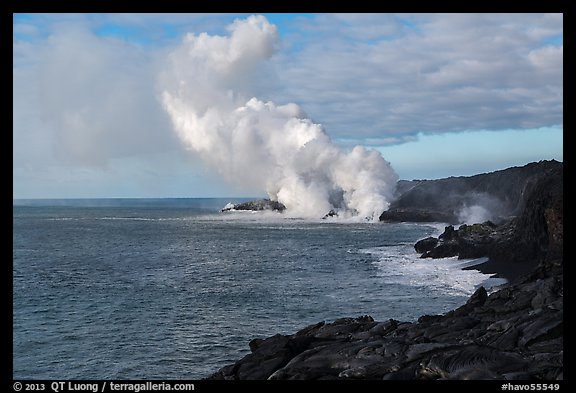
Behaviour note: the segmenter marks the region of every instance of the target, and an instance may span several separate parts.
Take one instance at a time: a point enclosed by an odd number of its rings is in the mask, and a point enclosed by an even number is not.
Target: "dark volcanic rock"
[[[452,212],[447,212],[423,209],[421,208],[391,208],[388,210],[383,212],[380,217],[380,221],[399,222],[435,222],[458,223],[458,216]]]
[[[563,164],[554,160],[527,164],[521,167],[514,167],[494,172],[467,177],[453,177],[435,180],[427,180],[399,181],[396,188],[395,199],[391,204],[389,209],[381,215],[380,221],[389,221],[427,222],[434,221],[454,224],[463,222],[461,215],[467,208],[480,207],[488,212],[493,220],[500,223],[512,216],[519,215],[526,203],[526,199],[540,179],[546,178],[559,169],[562,170]]]
[[[419,253],[424,253],[429,251],[433,249],[438,245],[439,239],[432,237],[428,237],[426,238],[418,241],[415,245],[415,250]]]
[[[457,256],[461,259],[466,258],[477,258],[489,255],[492,248],[499,238],[496,225],[489,221],[485,222],[486,223],[469,225],[463,224],[456,231],[453,226],[445,226],[445,231],[437,239],[430,237],[417,242],[415,246],[416,251],[422,253],[422,258],[441,258]],[[423,247],[423,241],[427,247]],[[433,243],[436,239],[436,244]]]
[[[343,318],[328,324],[322,322],[308,327],[290,336],[277,335],[260,342],[254,352],[234,364],[223,368],[207,379],[215,379],[430,379],[541,379],[548,380],[561,379],[563,374],[563,333],[562,288],[554,285],[548,304],[534,308],[530,300],[534,298],[536,282],[528,280],[505,288],[489,295],[484,288],[479,288],[465,305],[444,315],[420,317],[417,323],[401,323],[397,321],[375,322],[371,317]],[[553,276],[544,280],[554,280]]]
[[[228,207],[221,210],[222,212],[234,210],[255,211],[259,211],[268,210],[282,212],[287,208],[281,203],[276,201],[272,201],[268,199],[260,199],[262,200],[251,201],[237,204],[232,207]]]
[[[498,226],[489,221],[481,224],[462,225],[456,230],[451,226],[447,226],[444,233],[440,235],[435,246],[424,250],[422,241],[429,246],[433,244],[433,239],[428,238],[416,243],[415,249],[422,253],[422,257],[440,258],[458,255],[459,259],[470,258],[488,257],[488,262],[475,267],[487,273],[499,272],[501,276],[513,279],[532,270],[540,263],[547,263],[547,268],[559,270],[562,261],[563,239],[563,170],[561,166],[549,171],[547,177],[541,178],[532,185],[529,195],[525,195],[525,208],[519,216],[504,224]]]
[[[330,323],[321,322],[307,327],[292,335],[278,335],[265,339],[255,339],[250,342],[251,353],[232,365],[226,366],[207,379],[298,379],[302,380],[323,379],[487,379],[510,380],[563,380],[563,176],[561,169],[532,185],[519,218],[499,227],[491,223],[454,228],[448,226],[435,247],[429,238],[421,244],[422,250],[432,246],[431,252],[443,243],[454,243],[460,253],[468,247],[476,250],[486,246],[491,257],[500,255],[528,266],[537,265],[531,272],[489,294],[483,287],[479,288],[464,305],[443,315],[424,315],[414,323],[394,321],[378,322],[367,316],[356,318],[342,318]]]
[[[338,213],[335,210],[331,209],[328,213],[323,216],[322,219],[326,219],[330,217],[338,217]]]

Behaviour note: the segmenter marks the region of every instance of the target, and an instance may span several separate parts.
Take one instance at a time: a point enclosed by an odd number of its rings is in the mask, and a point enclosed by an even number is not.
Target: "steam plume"
[[[275,27],[262,16],[251,16],[244,20],[237,20],[228,27],[229,36],[212,36],[205,33],[186,35],[181,45],[170,54],[167,68],[161,78],[163,104],[170,116],[178,136],[187,147],[197,153],[227,179],[260,191],[265,190],[271,199],[285,204],[287,214],[303,217],[319,217],[333,209],[344,215],[357,215],[362,218],[377,219],[381,212],[388,208],[398,177],[380,153],[357,146],[347,153],[333,144],[321,125],[313,123],[296,104],[277,105],[254,97],[262,83],[258,77],[265,74],[265,60],[273,55],[278,44],[278,35]]]

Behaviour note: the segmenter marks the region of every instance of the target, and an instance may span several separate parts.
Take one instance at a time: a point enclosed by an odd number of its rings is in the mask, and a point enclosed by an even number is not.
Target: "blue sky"
[[[338,146],[345,150],[359,144],[379,151],[403,179],[472,175],[545,159],[563,160],[563,15],[533,14],[264,14],[278,29],[279,40],[276,51],[261,68],[262,73],[250,89],[259,99],[280,104],[297,103],[315,123],[320,123]],[[171,52],[180,45],[186,33],[227,36],[235,19],[245,19],[249,14],[17,14],[13,20],[13,141],[13,198],[138,197],[202,197],[263,195],[263,191],[228,183],[180,142],[160,101],[162,76]]]

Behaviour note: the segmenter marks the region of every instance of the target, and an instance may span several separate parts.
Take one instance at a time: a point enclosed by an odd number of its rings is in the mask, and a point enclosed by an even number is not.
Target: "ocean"
[[[310,324],[350,316],[370,315],[377,320],[395,319],[412,322],[423,314],[440,314],[462,305],[479,285],[499,285],[502,281],[476,271],[460,269],[478,262],[449,258],[436,260],[420,259],[413,247],[416,240],[442,232],[443,224],[383,223],[352,222],[335,219],[291,219],[272,212],[219,212],[228,202],[237,203],[248,199],[13,200],[13,379],[201,379],[250,353],[247,342],[256,337],[263,338],[279,333],[291,334]]]

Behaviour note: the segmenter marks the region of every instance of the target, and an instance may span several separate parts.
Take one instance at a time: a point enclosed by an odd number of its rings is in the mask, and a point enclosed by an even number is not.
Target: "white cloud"
[[[559,73],[562,75],[563,67],[563,46],[546,46],[532,50],[528,55],[529,60],[535,67],[543,72],[556,74]]]
[[[156,73],[150,58],[151,54],[117,39],[98,37],[86,29],[76,26],[67,26],[53,32],[46,41],[37,44],[23,43],[15,46],[16,56],[28,66],[14,68],[14,78],[15,148],[18,152],[30,149],[45,149],[43,157],[36,157],[39,165],[44,165],[46,156],[51,154],[53,160],[72,164],[106,166],[109,159],[154,153],[178,146],[171,134],[168,119],[159,106],[153,81]]]

